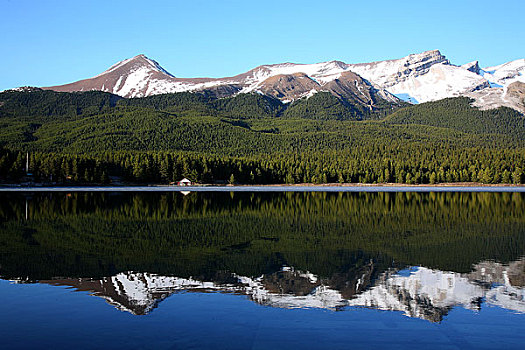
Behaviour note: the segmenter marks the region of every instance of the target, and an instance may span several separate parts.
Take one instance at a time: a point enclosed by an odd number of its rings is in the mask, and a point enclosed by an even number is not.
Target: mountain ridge
[[[378,93],[377,98],[396,104],[401,100],[411,103],[429,102],[449,97],[467,96],[475,99],[474,105],[483,109],[488,109],[506,106],[525,113],[525,108],[521,97],[507,95],[507,87],[515,82],[525,82],[525,58],[482,69],[477,60],[460,66],[452,64],[439,50],[429,50],[421,53],[411,54],[402,58],[364,63],[350,64],[336,60],[310,64],[291,63],[291,62],[261,65],[243,73],[231,77],[215,78],[184,78],[176,77],[163,68],[158,62],[149,58],[143,54],[118,62],[103,72],[94,77],[67,84],[42,88],[62,92],[98,90],[112,93],[124,97],[143,97],[160,94],[189,91],[193,92],[202,91],[220,98],[232,96],[241,93],[255,92],[276,98],[285,103],[292,102],[302,98],[307,98],[318,92],[328,92],[339,98],[355,97],[356,91],[351,91],[335,86],[339,80],[350,72],[360,77],[351,79],[350,83],[356,84],[357,92],[362,98],[356,99],[363,105],[374,106],[375,100],[362,91],[364,87],[369,92],[373,87]]]
[[[144,97],[168,93],[185,92],[201,92],[219,98],[230,97],[242,93],[250,93],[254,92],[279,99],[283,104],[310,97],[317,92],[327,92],[342,100],[351,98],[363,107],[375,106],[377,98],[398,106],[402,100],[414,104],[451,97],[466,96],[474,99],[473,105],[482,109],[489,109],[505,106],[525,113],[525,96],[516,94],[515,88],[509,95],[508,87],[514,83],[525,83],[525,59],[519,59],[491,67],[481,68],[477,60],[460,66],[452,64],[439,50],[429,50],[421,53],[411,54],[402,58],[371,62],[350,64],[336,60],[310,64],[290,63],[265,64],[231,77],[215,78],[185,78],[177,77],[167,71],[156,61],[142,54],[118,62],[103,72],[93,77],[62,85],[43,87],[41,89],[66,92],[98,90],[115,94],[125,98]],[[377,96],[371,97],[367,91],[374,91]],[[351,84],[355,84],[355,89],[347,89]],[[347,88],[341,88],[341,80]]]

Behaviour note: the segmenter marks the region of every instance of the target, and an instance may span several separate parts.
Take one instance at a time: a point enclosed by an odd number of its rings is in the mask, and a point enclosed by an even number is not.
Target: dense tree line
[[[448,147],[399,146],[395,147],[370,145],[359,149],[316,153],[304,153],[260,155],[245,157],[234,157],[184,152],[109,152],[79,155],[34,152],[29,154],[29,169],[37,182],[97,183],[106,184],[111,183],[111,177],[119,177],[128,182],[137,183],[167,183],[187,177],[193,181],[203,183],[221,183],[262,184],[281,183],[285,184],[308,183],[387,183],[432,184],[450,182],[467,182],[520,184],[525,183],[525,158],[521,150],[489,150],[481,148],[456,149]],[[27,154],[23,152],[0,150],[0,178],[4,181],[24,181]]]

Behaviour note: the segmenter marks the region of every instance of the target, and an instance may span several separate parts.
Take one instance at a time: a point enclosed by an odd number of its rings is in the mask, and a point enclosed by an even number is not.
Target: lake
[[[525,339],[525,193],[488,191],[398,192],[364,191],[271,191],[209,191],[194,192],[84,191],[0,192],[0,298],[5,303],[0,318],[2,349],[50,348],[175,349],[292,349],[524,349]]]

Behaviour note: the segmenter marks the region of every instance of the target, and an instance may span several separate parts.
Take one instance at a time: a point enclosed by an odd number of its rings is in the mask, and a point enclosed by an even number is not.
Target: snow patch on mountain
[[[151,75],[151,69],[146,67],[141,67],[137,69],[130,72],[125,78],[124,83],[116,92],[117,94],[125,96],[131,95],[135,97],[142,97],[146,94],[141,92],[144,91],[149,83],[149,79]],[[119,80],[122,78],[120,76]]]

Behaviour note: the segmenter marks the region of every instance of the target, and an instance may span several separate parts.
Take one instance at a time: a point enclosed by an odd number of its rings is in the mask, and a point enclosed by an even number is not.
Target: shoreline
[[[417,184],[398,184],[394,183],[372,184],[357,183],[353,184],[306,184],[276,184],[254,185],[213,185],[209,184],[185,186],[153,185],[116,185],[62,186],[58,185],[44,186],[0,185],[0,192],[525,192],[525,185],[495,184],[465,183]]]

